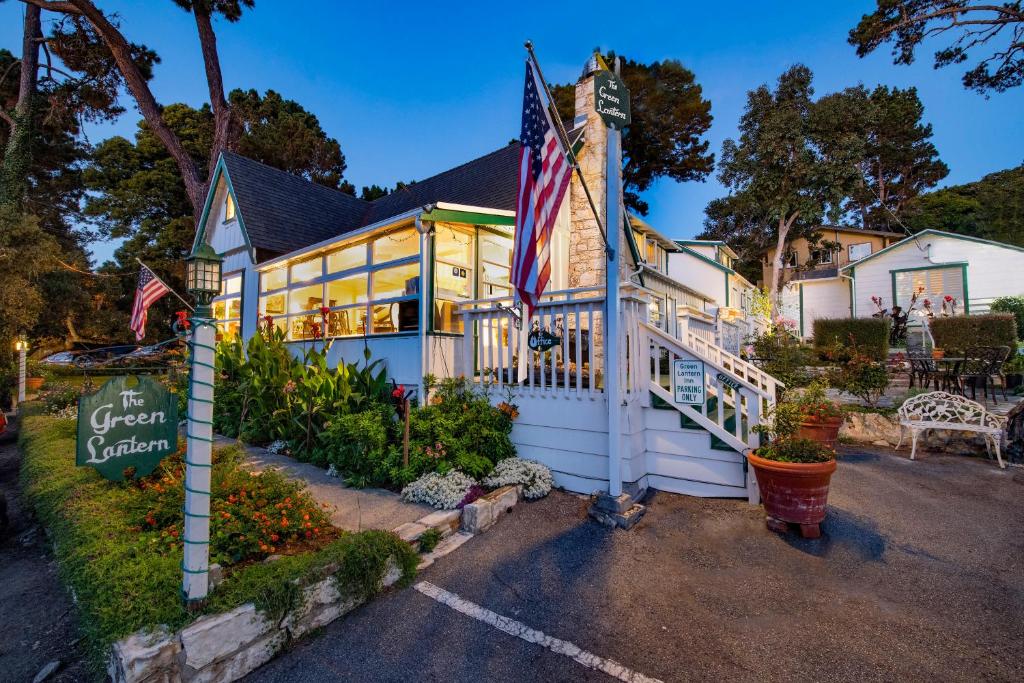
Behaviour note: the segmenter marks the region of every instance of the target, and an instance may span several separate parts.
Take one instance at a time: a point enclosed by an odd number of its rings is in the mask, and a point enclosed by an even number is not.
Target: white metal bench
[[[906,400],[898,410],[898,415],[901,433],[898,448],[902,445],[905,428],[910,430],[912,438],[911,460],[915,458],[918,435],[928,429],[939,429],[978,432],[984,436],[987,450],[990,456],[994,445],[996,457],[1000,468],[1006,467],[1001,458],[1000,445],[1004,419],[987,411],[983,405],[961,396],[939,391],[916,395]]]

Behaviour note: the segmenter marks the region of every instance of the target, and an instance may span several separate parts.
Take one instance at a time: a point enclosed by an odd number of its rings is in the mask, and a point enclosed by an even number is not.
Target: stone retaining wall
[[[855,442],[895,448],[900,442],[900,427],[897,417],[876,413],[849,412],[840,430],[840,439]],[[962,455],[978,455],[986,452],[985,441],[982,435],[956,430],[929,429],[918,437],[918,450],[930,450]],[[903,447],[908,447],[911,442],[908,432],[903,442]]]
[[[116,643],[112,649],[108,670],[109,678],[116,683],[198,683],[235,681],[267,662],[289,642],[331,622],[358,606],[363,600],[342,595],[333,576],[305,588],[300,605],[280,619],[271,619],[249,603],[224,613],[204,616],[173,634],[166,631],[138,632]],[[380,588],[390,587],[401,578],[401,568],[391,559]]]

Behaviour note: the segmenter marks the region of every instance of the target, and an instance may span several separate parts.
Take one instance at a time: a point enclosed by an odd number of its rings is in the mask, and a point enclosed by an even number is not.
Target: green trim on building
[[[898,273],[932,270],[952,269],[957,268],[961,269],[963,290],[963,309],[965,315],[969,315],[970,310],[968,280],[968,262],[954,262],[946,264],[937,264],[925,266],[897,269],[890,270],[892,291],[892,299],[893,305],[898,305],[896,278]]]
[[[848,281],[849,296],[850,302],[849,309],[850,307],[850,316],[851,318],[855,317],[854,311],[855,309],[854,280],[853,282],[852,276]]]
[[[193,244],[193,252],[205,239],[206,228],[219,178],[223,175],[227,190],[231,195],[235,208],[235,219],[238,223],[246,247],[255,263],[255,253],[246,230],[241,208],[231,182],[228,170],[221,155],[218,161],[211,179],[210,186],[198,226]]]
[[[434,209],[432,212],[421,214],[421,219],[426,221],[463,223],[477,225],[492,225],[515,226],[515,217],[488,213],[443,209]]]
[[[680,247],[681,252],[689,254],[706,263],[726,272],[728,274],[736,274],[736,271],[726,266],[687,247]]]
[[[623,216],[623,227],[625,232],[627,244],[635,263],[638,267],[641,263],[647,262],[642,259],[638,246],[636,242],[628,212],[625,212]],[[640,281],[641,286],[645,286],[645,282],[642,270],[637,275]]]
[[[725,289],[725,295],[724,297],[725,301],[724,303],[725,307],[730,307],[730,273],[726,272],[724,273]]]

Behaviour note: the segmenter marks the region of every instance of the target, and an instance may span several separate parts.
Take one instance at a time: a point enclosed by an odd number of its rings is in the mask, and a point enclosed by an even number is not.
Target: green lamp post
[[[26,371],[27,363],[26,356],[28,348],[27,335],[23,329],[19,334],[15,341],[14,348],[19,353],[18,364],[18,376],[17,405],[23,403],[26,399]]]
[[[211,311],[212,299],[220,293],[223,259],[207,243],[201,243],[186,260],[186,287],[197,303],[191,320],[190,371],[187,411],[187,443],[185,480],[183,581],[182,594],[187,604],[196,605],[207,597],[209,588],[210,493],[212,469],[215,327]]]

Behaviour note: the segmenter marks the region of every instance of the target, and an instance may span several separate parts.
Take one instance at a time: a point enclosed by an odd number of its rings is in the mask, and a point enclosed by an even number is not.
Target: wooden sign
[[[149,377],[140,377],[134,386],[128,387],[129,379],[126,375],[108,380],[98,392],[79,398],[77,433],[76,465],[94,467],[104,478],[114,481],[123,481],[125,468],[134,468],[134,478],[150,474],[162,459],[177,450],[178,425],[176,396]]]
[[[621,130],[630,124],[631,119],[628,90],[622,80],[612,72],[603,70],[596,73],[594,77],[595,99],[595,109],[607,127],[617,130]]]
[[[534,351],[543,352],[548,350],[559,344],[562,340],[557,336],[546,330],[535,329],[530,332],[528,336],[528,347]]]
[[[673,391],[676,404],[703,405],[705,401],[705,383],[704,362],[697,360],[676,359],[673,365]]]

